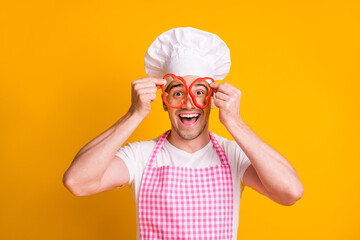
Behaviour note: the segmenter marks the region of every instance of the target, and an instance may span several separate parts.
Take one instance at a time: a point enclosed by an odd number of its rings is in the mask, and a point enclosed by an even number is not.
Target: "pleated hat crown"
[[[181,27],[169,30],[158,36],[149,47],[145,55],[145,72],[150,77],[163,78],[164,75],[168,73],[172,73],[179,76],[194,75],[201,77],[211,77],[215,80],[223,80],[229,72],[231,64],[230,55],[230,50],[222,39],[215,34],[190,27]]]

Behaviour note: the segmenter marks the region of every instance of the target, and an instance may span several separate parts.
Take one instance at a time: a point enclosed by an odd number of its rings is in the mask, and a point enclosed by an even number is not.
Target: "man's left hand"
[[[236,123],[242,120],[240,116],[240,107],[241,91],[235,87],[230,84],[225,82],[226,83],[211,83],[211,87],[213,88],[214,94],[214,100],[215,106],[219,108],[219,118],[221,123],[227,128]]]

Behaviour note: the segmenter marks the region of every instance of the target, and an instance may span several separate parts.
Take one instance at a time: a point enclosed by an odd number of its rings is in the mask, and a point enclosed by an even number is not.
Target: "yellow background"
[[[240,113],[245,122],[265,141],[287,158],[298,172],[305,189],[304,197],[291,207],[281,206],[247,187],[243,192],[238,239],[360,239],[359,174],[359,69],[359,1],[104,1],[2,1],[0,5],[0,159],[0,239],[134,239],[136,231],[135,218],[135,207],[130,188],[126,187],[85,197],[75,197],[63,186],[62,176],[81,147],[108,128],[127,112],[130,105],[130,82],[145,76],[144,56],[148,47],[159,34],[174,27],[189,26],[216,33],[227,43],[231,52],[232,66],[229,74],[225,80],[242,90],[241,108]],[[150,114],[133,134],[128,141],[145,140],[155,138],[170,127],[167,115],[161,108],[160,91]],[[230,135],[218,120],[218,111],[213,110],[209,129],[232,140]]]

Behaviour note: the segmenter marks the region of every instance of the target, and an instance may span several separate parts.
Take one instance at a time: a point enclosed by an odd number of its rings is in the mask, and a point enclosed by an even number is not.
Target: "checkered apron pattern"
[[[173,240],[178,239],[201,239],[232,240],[233,214],[233,186],[230,166],[224,152],[211,132],[209,131],[212,142],[221,160],[221,165],[218,165],[205,168],[192,168],[176,166],[162,166],[157,168],[153,166],[157,154],[162,147],[164,142],[170,131],[167,131],[160,139],[155,147],[145,168],[140,188],[139,201],[139,225],[140,239],[169,239]]]

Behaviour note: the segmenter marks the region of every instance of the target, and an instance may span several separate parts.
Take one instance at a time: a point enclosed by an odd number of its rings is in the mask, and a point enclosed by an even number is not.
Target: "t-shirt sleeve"
[[[239,175],[241,182],[243,182],[243,176],[246,170],[251,164],[250,160],[249,159],[245,153],[238,144],[234,141],[230,141],[226,139],[224,143],[225,143],[226,152],[233,161],[236,161],[232,163],[236,165],[236,168]]]
[[[246,170],[251,164],[250,160],[249,159],[242,149],[238,146],[239,147],[241,152],[240,155],[240,174],[239,172],[240,176],[241,182],[243,182],[243,176]]]
[[[117,156],[121,158],[124,162],[128,170],[130,176],[128,184],[130,184],[133,182],[135,174],[135,172],[137,168],[136,153],[138,152],[137,147],[138,147],[138,143],[136,142],[132,143],[127,143],[124,147],[120,147],[118,151],[114,154]]]

